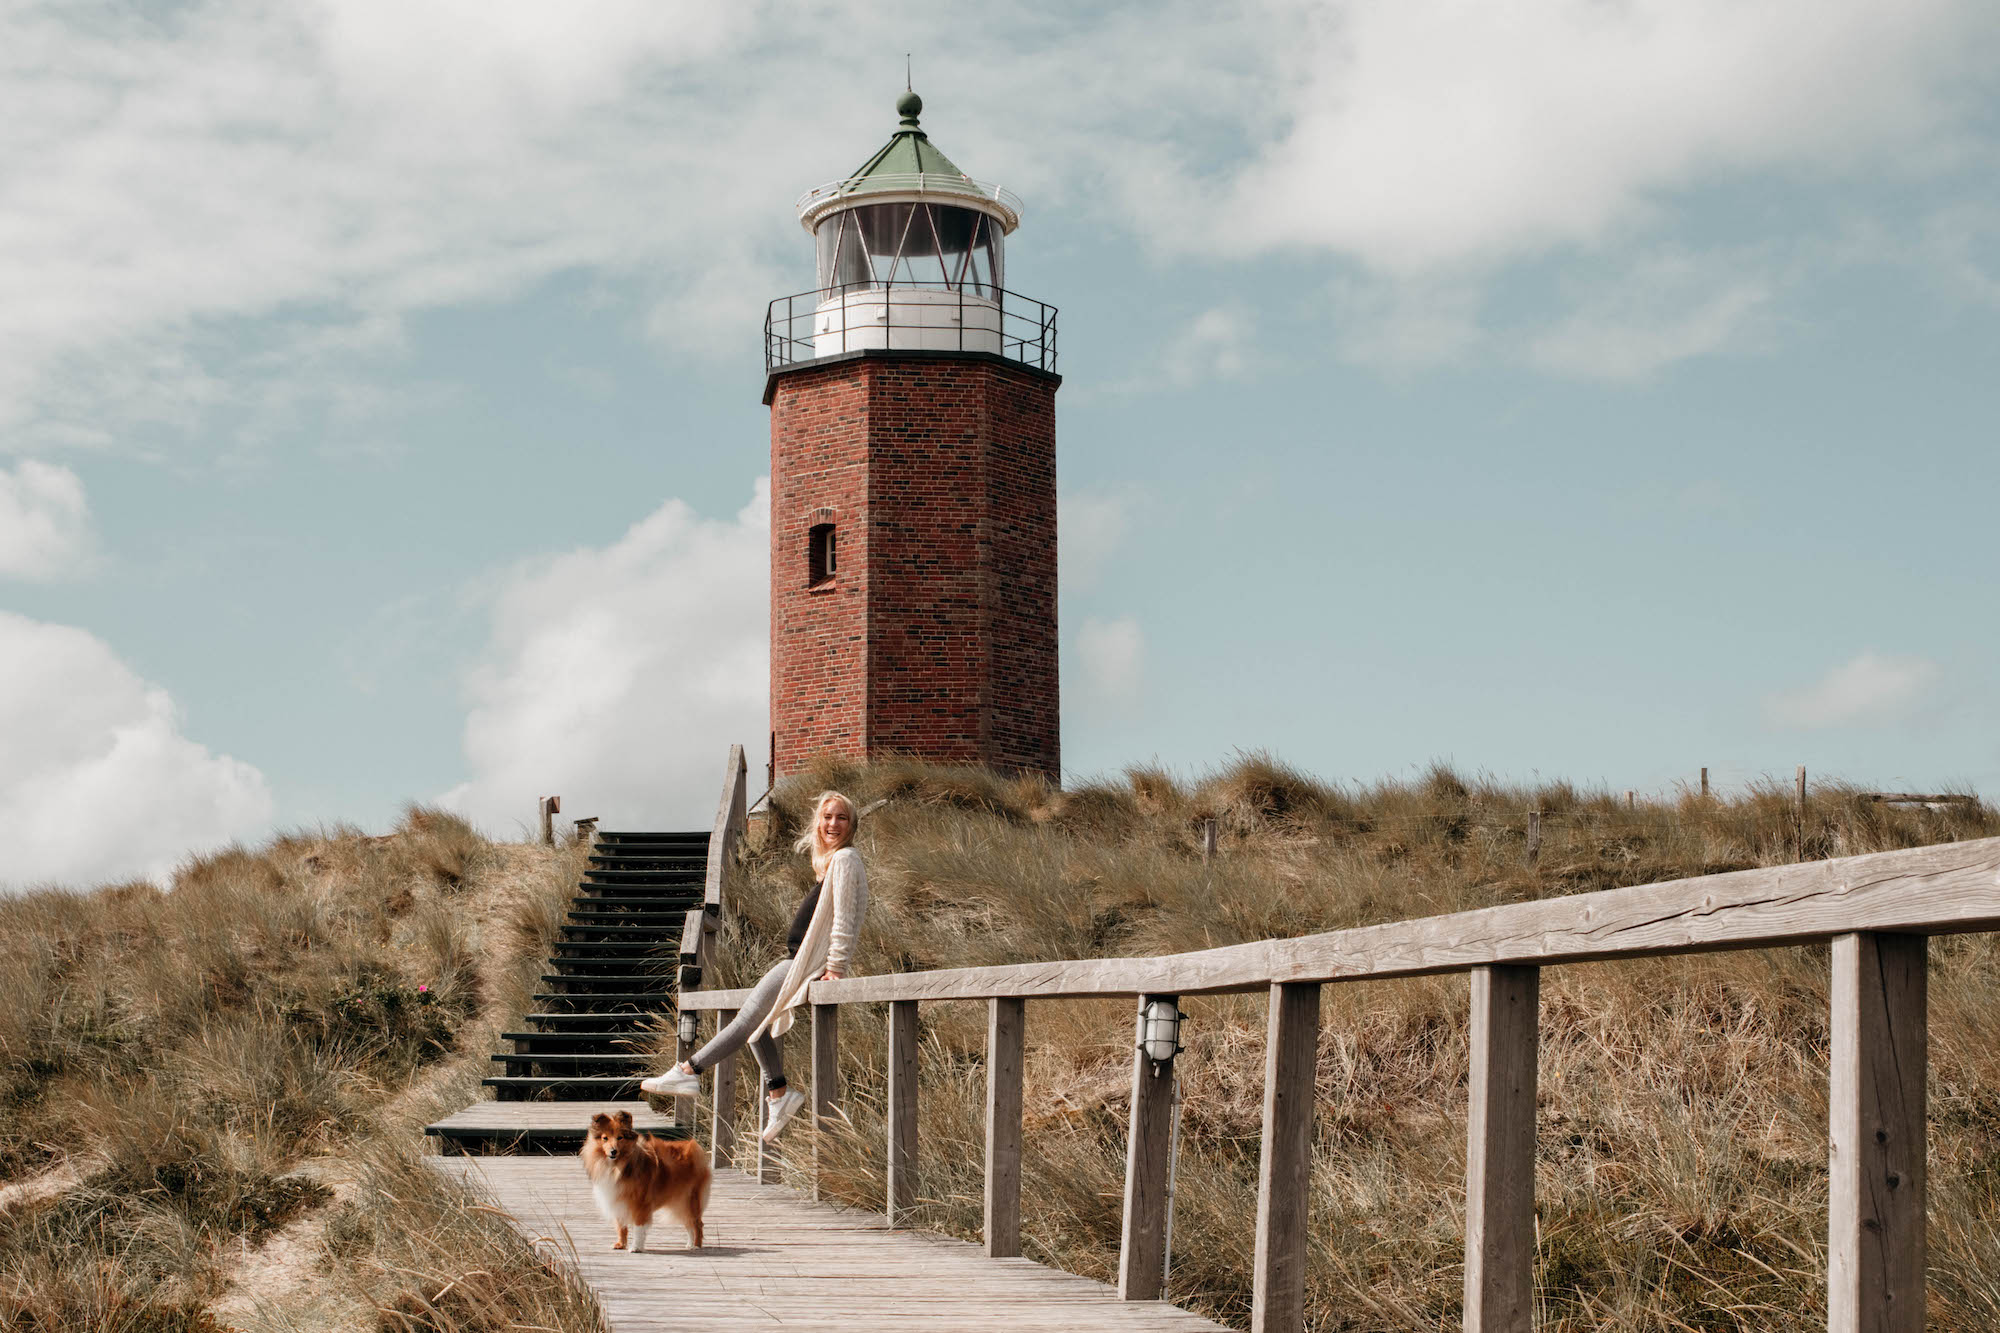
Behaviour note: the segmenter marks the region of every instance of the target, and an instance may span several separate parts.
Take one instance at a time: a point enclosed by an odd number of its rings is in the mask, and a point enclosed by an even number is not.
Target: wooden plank
[[[426,1133],[461,1130],[488,1129],[499,1131],[587,1128],[594,1114],[627,1111],[634,1115],[635,1126],[643,1131],[664,1130],[673,1127],[670,1117],[654,1112],[643,1099],[560,1102],[478,1101],[426,1127]]]
[[[1168,1174],[1170,1164],[1173,1066],[1171,1061],[1156,1067],[1138,1044],[1143,1037],[1143,1011],[1148,996],[1141,996],[1135,1034],[1118,1289],[1122,1300],[1147,1301],[1160,1299],[1164,1268]],[[1170,994],[1156,997],[1177,1000]]]
[[[1012,998],[995,998],[989,1001],[987,1056],[986,1147],[983,1238],[986,1253],[991,1257],[1012,1257],[1020,1254],[1020,1188],[1021,1182],[1025,1001]]]
[[[1475,967],[1471,976],[1472,998],[1463,1327],[1470,1333],[1531,1333],[1533,1312],[1532,1276],[1535,1253],[1534,1190],[1538,1048],[1539,968],[1516,966]]]
[[[711,989],[686,992],[677,998],[681,1007],[702,1010],[726,1009],[739,1012],[751,994],[751,988]]]
[[[1489,964],[1541,965],[1810,943],[1857,930],[1927,934],[2000,929],[2000,837],[1798,864],[1791,864],[1494,907],[1450,915],[1159,957],[1073,960],[860,977],[812,983],[810,998],[815,1005],[872,1001],[1211,993],[1263,989],[1276,982],[1325,982],[1461,971]],[[697,993],[688,1000],[713,1007]]]
[[[917,1195],[918,1121],[918,1006],[916,1001],[898,1001],[890,1004],[887,1063],[888,1085],[886,1214],[891,1225],[908,1226]]]
[[[754,1177],[761,1184],[774,1184],[781,1179],[782,1160],[773,1144],[767,1142],[761,1134],[768,1122],[771,1109],[769,1097],[760,1079],[754,1085],[755,1091],[751,1100],[755,1110],[753,1122],[758,1132],[755,1148]]]
[[[719,1167],[733,1164],[736,1159],[736,1090],[739,1053],[731,1053],[716,1064],[712,1073],[712,1096],[711,1153],[713,1164]],[[717,1013],[717,1032],[735,1019],[735,1011],[724,1010]]]
[[[1874,792],[1864,794],[1864,799],[1874,803],[1978,804],[1979,799],[1976,795],[1964,794],[1928,794],[1893,792]]]
[[[706,916],[699,908],[685,912],[679,945],[681,976],[684,980],[691,970],[696,977],[702,975],[703,953],[706,934]],[[672,1099],[676,1124],[687,1127],[693,1133],[699,1126],[699,1105],[697,1096],[677,1096]],[[698,1048],[697,1043],[681,1040],[676,1036],[676,1061],[684,1061]]]
[[[1835,939],[1832,955],[1828,1304],[1830,1333],[1920,1333],[1925,1323],[1926,1208],[1927,942],[1922,936],[1855,933]]]
[[[732,864],[736,840],[747,826],[746,799],[746,759],[741,744],[732,744],[729,749],[724,783],[710,837],[704,885],[704,911],[711,916],[719,916],[723,908],[728,867]]]
[[[820,1196],[821,1137],[832,1132],[839,1097],[838,1050],[839,1008],[833,1005],[813,1005],[812,1009],[811,1084],[811,1106],[814,1124],[813,1197],[817,1200]]]
[[[1253,1279],[1253,1305],[1250,1327],[1255,1333],[1293,1333],[1303,1327],[1308,1228],[1308,1187],[1321,988],[1313,983],[1291,983],[1272,987],[1269,1007]]]
[[[682,1230],[669,1219],[656,1221],[645,1253],[609,1252],[610,1229],[598,1214],[586,1176],[573,1158],[434,1158],[435,1169],[483,1191],[530,1237],[548,1237],[596,1293],[611,1333],[664,1333],[695,1328],[711,1333],[791,1327],[874,1333],[889,1329],[993,1329],[995,1333],[1129,1330],[1133,1333],[1216,1332],[1221,1326],[1165,1303],[1123,1303],[1107,1285],[1018,1258],[988,1259],[976,1245],[920,1232],[888,1229],[879,1213],[806,1202],[787,1187],[760,1185],[738,1172],[718,1172],[705,1218],[708,1248],[688,1251]]]

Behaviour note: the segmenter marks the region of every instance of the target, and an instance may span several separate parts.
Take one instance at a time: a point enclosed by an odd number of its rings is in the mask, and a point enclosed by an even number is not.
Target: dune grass
[[[262,849],[232,848],[185,864],[166,893],[143,882],[78,893],[47,889],[0,902],[0,1176],[0,1325],[25,1330],[218,1333],[235,1322],[217,1314],[226,1296],[257,1312],[255,1327],[459,1331],[525,1325],[580,1332],[600,1327],[589,1294],[465,1193],[420,1163],[421,1125],[472,1097],[502,1019],[520,1012],[580,871],[576,850],[493,845],[452,814],[413,806],[394,834],[372,839],[348,828],[281,836]],[[306,1252],[309,1279],[294,1293],[230,1293],[231,1277],[281,1231]]]
[[[1692,792],[1640,803],[1559,783],[1531,789],[1462,776],[1440,765],[1415,781],[1335,786],[1255,754],[1198,778],[1147,768],[1061,793],[1036,780],[914,764],[822,765],[780,785],[725,928],[721,984],[742,984],[773,957],[810,873],[789,847],[818,790],[838,787],[869,806],[859,839],[872,887],[862,966],[877,971],[1188,950],[1790,861],[2000,835],[2000,814],[1985,804],[1935,809],[1882,807],[1842,783],[1817,783],[1802,819],[1784,782],[1708,800]],[[1544,975],[1538,1173],[1537,1327],[1553,1330],[1805,1330],[1825,1327],[1827,965],[1823,947],[1551,968]],[[1333,986],[1324,992],[1312,1165],[1308,1327],[1324,1331],[1456,1328],[1460,1308],[1468,1000],[1463,976]],[[2000,951],[1987,935],[1939,938],[1931,951],[1931,1327],[1969,1332],[2000,1327],[2000,983]],[[1023,1209],[1026,1252],[1071,1271],[1111,1279],[1117,1254],[1132,1016],[1124,1002],[1061,1001],[1030,1005]],[[1264,1027],[1262,997],[1190,998],[1170,1295],[1238,1327],[1248,1319]],[[980,1227],[984,1009],[972,1003],[924,1008],[921,1132],[922,1224],[972,1239]],[[822,1145],[823,1190],[869,1208],[882,1204],[885,1005],[846,1009],[841,1050],[847,1128]],[[1539,864],[1525,862],[1526,810],[1545,811]],[[1219,827],[1218,856],[1200,858],[1203,820]]]

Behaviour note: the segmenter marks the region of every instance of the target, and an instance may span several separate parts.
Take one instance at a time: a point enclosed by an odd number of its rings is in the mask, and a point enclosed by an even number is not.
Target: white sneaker
[[[646,1093],[665,1096],[695,1096],[699,1094],[701,1085],[699,1075],[683,1071],[677,1065],[664,1072],[644,1080],[638,1085]]]
[[[771,1103],[768,1121],[760,1136],[764,1142],[773,1142],[805,1101],[805,1094],[788,1087],[782,1098],[777,1103]]]

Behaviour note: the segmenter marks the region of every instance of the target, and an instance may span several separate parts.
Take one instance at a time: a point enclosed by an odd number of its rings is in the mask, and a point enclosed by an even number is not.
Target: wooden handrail
[[[1938,934],[2000,929],[2000,837],[1830,860],[1769,867],[1494,907],[1453,914],[1170,955],[1059,961],[875,975],[813,983],[807,996],[813,1005],[908,1000],[1117,997],[1135,995],[1252,992],[1286,982],[1336,982],[1462,971],[1495,964],[1543,965],[1810,943],[1858,930]],[[681,998],[687,1008],[740,1008],[747,990],[693,992]]]
[[[733,743],[729,750],[725,779],[709,841],[704,887],[704,910],[713,918],[722,915],[727,867],[732,864],[736,841],[747,828],[746,783],[747,768],[743,746]]]
[[[1924,1320],[1926,936],[2000,929],[2000,837],[1823,861],[1732,872],[1299,937],[1153,957],[1057,961],[859,977],[812,984],[816,1120],[833,1113],[832,1075],[840,1005],[890,1001],[889,1211],[897,1218],[912,1204],[917,1153],[914,1064],[918,1001],[985,1000],[989,1006],[986,1227],[989,1253],[1018,1254],[1022,1007],[1028,998],[1161,997],[1266,990],[1271,996],[1251,1329],[1292,1333],[1302,1322],[1307,1228],[1303,1200],[1322,984],[1462,971],[1473,973],[1464,1327],[1477,1333],[1529,1333],[1532,1316],[1534,1122],[1541,966],[1833,941],[1828,1309],[1830,1329],[1920,1333]],[[1135,1050],[1120,1275],[1120,1293],[1133,1300],[1159,1296],[1165,1155],[1163,1069]],[[739,1010],[748,990],[683,992],[683,1008]]]

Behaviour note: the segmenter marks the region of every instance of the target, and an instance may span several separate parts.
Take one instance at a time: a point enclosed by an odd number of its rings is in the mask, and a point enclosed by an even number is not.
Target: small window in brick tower
[[[835,525],[828,523],[813,525],[809,531],[809,584],[817,585],[830,579],[837,573],[837,546]]]

